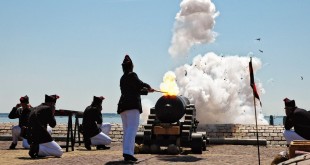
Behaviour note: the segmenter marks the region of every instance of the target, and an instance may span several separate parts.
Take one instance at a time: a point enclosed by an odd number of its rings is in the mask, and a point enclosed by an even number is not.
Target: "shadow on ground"
[[[38,157],[34,159],[35,158],[31,158],[30,156],[28,157],[18,157],[18,159],[26,160],[30,160],[41,159],[48,159],[48,157]]]
[[[138,162],[134,163],[134,162],[118,161],[111,161],[104,164],[107,165],[125,165],[138,164]]]
[[[180,156],[162,155],[164,156],[160,156],[157,158],[163,161],[172,162],[196,162],[202,160],[203,160],[203,158],[199,158],[192,156]]]

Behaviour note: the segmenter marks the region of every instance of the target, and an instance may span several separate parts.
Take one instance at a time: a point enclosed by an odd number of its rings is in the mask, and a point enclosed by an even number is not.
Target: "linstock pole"
[[[254,94],[254,90],[253,92],[254,103],[255,115],[256,130],[257,145],[258,153],[258,161],[259,165],[260,165],[260,155],[259,142],[258,131],[257,120],[256,105],[256,100],[254,99],[256,99]]]

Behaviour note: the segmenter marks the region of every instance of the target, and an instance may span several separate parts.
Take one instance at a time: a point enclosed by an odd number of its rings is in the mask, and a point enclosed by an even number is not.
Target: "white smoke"
[[[258,117],[258,124],[268,124],[261,112],[261,108],[258,104],[254,106],[252,89],[250,85],[249,66],[250,57],[232,56],[219,56],[211,52],[204,55],[199,55],[194,58],[191,64],[186,64],[175,69],[176,80],[180,91],[180,95],[182,95],[189,98],[191,103],[195,105],[197,112],[197,118],[201,124],[255,124],[255,112],[254,107],[256,106]],[[183,0],[180,5],[181,9],[176,16],[176,21],[174,27],[174,32],[169,52],[172,57],[181,57],[188,54],[191,47],[196,44],[210,43],[215,40],[216,34],[213,30],[215,23],[215,19],[219,14],[215,9],[215,5],[209,0]],[[253,58],[252,62],[254,73],[261,68],[262,64],[258,58]],[[263,94],[264,90],[261,83],[255,83],[259,94]]]
[[[183,0],[180,5],[181,10],[177,13],[176,17],[176,21],[174,25],[174,29],[173,36],[169,50],[169,54],[173,57],[180,57],[185,56],[193,45],[198,44],[210,43],[214,41],[217,34],[212,31],[215,23],[215,19],[219,14],[219,12],[216,12],[215,5],[209,0]]]
[[[189,98],[190,102],[195,105],[197,112],[197,118],[201,124],[225,124],[229,123],[240,124],[255,124],[255,115],[252,89],[250,86],[249,66],[250,57],[230,56],[219,56],[214,53],[208,53],[203,56],[199,55],[194,58],[191,65],[186,64],[176,69],[175,72],[177,79],[177,83],[180,90],[180,95],[182,95]],[[254,73],[261,68],[261,62],[257,57],[252,59]],[[264,114],[258,113],[258,124],[268,124],[263,115]],[[265,92],[264,91],[261,83],[255,83],[260,94]],[[261,110],[260,106],[257,106],[257,111]]]
[[[154,108],[154,104],[151,100],[147,99],[142,99],[141,104],[142,102],[142,110],[143,112],[140,116],[140,121],[142,124],[146,124],[148,119],[148,115],[150,114],[150,110],[153,106]]]

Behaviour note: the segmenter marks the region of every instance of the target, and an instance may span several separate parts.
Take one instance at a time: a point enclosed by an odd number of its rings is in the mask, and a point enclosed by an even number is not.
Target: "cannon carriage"
[[[142,144],[145,146],[156,146],[158,147],[165,146],[165,147],[173,145],[178,148],[191,148],[192,152],[196,154],[200,154],[206,150],[206,135],[201,133],[197,133],[196,130],[199,122],[196,119],[196,110],[194,105],[190,104],[189,100],[185,97],[181,96],[163,96],[156,102],[155,107],[150,109],[150,114],[148,117],[147,124],[143,125],[144,131],[142,132],[138,132],[136,138],[136,144]]]

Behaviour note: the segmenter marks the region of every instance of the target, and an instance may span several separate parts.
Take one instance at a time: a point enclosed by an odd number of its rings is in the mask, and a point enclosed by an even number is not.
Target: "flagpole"
[[[258,159],[259,165],[260,165],[260,156],[259,141],[258,132],[257,119],[256,106],[256,102],[254,93],[253,91],[253,96],[254,100],[253,98],[254,102],[255,116],[256,130],[257,145],[258,153]]]
[[[256,87],[254,80],[254,76],[252,64],[252,57],[250,57],[249,67],[250,75],[250,84],[252,88],[253,92],[254,107],[255,111],[255,115],[256,131],[257,142],[258,154],[258,159],[259,165],[260,165],[260,154],[259,145],[258,132],[257,119],[256,104],[256,98],[260,100],[259,96],[257,92]],[[262,107],[261,101],[260,104]]]

